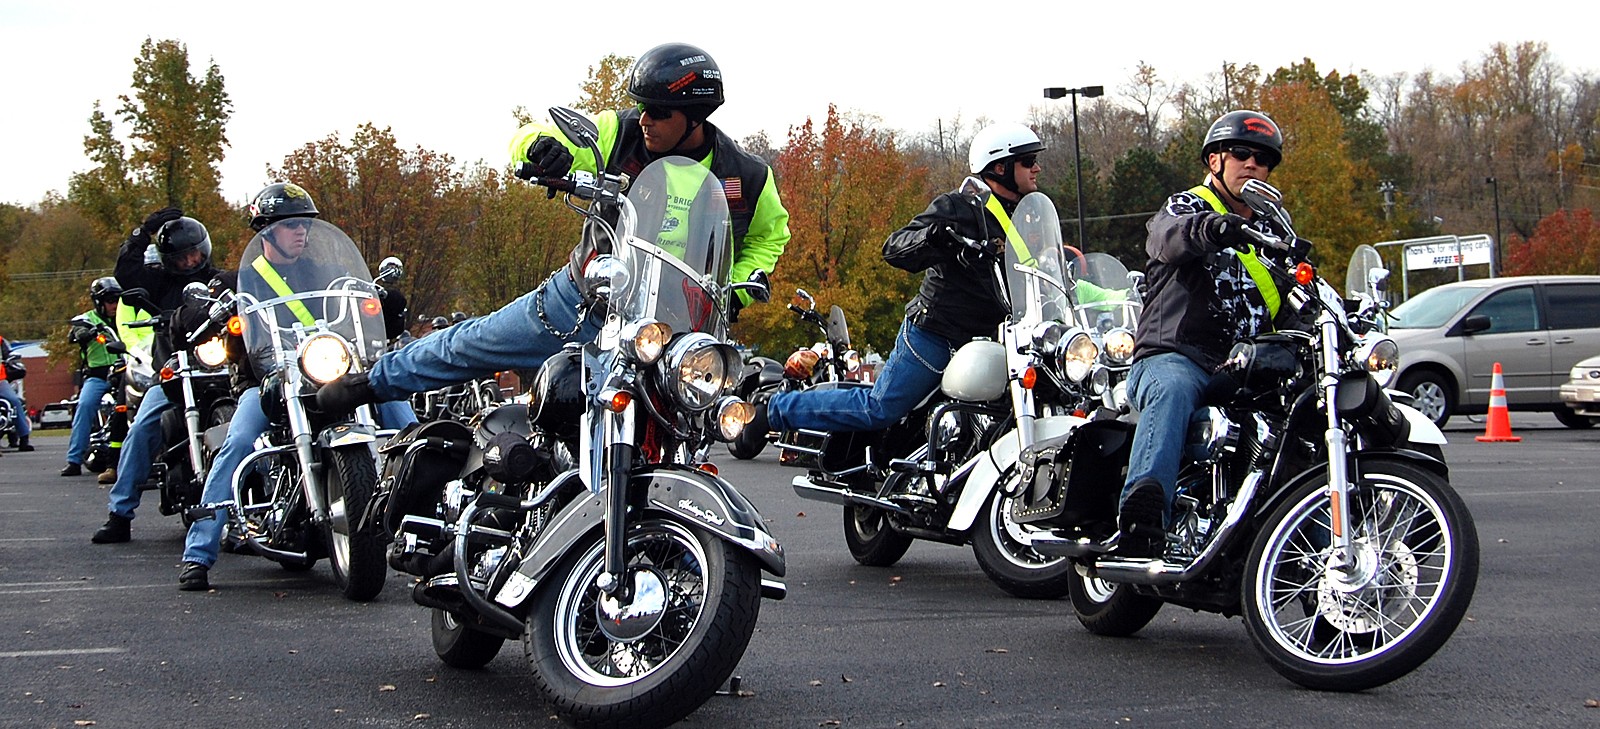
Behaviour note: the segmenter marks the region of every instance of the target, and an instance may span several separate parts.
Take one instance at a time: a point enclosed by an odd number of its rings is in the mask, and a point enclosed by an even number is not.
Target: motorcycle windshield
[[[264,376],[296,362],[299,346],[316,334],[329,333],[342,337],[360,362],[371,362],[384,344],[384,328],[381,303],[367,267],[355,243],[339,228],[319,219],[293,218],[270,225],[255,236],[245,248],[238,267],[239,309],[244,342],[256,370]]]
[[[1132,289],[1126,268],[1120,260],[1106,253],[1094,252],[1072,262],[1074,296],[1081,323],[1084,327],[1102,333],[1116,327],[1134,329],[1141,305]]]
[[[1064,288],[1065,272],[1060,223],[1055,207],[1047,196],[1036,192],[1024,197],[1010,216],[1015,232],[1007,231],[1004,249],[1006,282],[1014,321],[1021,321],[1033,314],[1040,320],[1070,321],[1070,309]]]
[[[1362,295],[1375,296],[1371,279],[1373,271],[1383,268],[1382,258],[1372,245],[1363,244],[1358,246],[1354,252],[1347,268],[1345,296],[1355,299]]]
[[[635,177],[626,193],[634,212],[633,237],[617,250],[626,270],[626,281],[614,284],[613,309],[625,322],[651,318],[669,325],[674,332],[699,331],[724,339],[726,324],[727,290],[731,259],[728,207],[722,183],[704,166],[684,157],[668,157],[652,163]]]

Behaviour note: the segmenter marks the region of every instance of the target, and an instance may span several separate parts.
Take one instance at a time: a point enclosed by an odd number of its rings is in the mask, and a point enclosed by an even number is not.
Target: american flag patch
[[[723,180],[722,183],[724,194],[730,208],[743,207],[742,190],[742,179],[736,177]]]

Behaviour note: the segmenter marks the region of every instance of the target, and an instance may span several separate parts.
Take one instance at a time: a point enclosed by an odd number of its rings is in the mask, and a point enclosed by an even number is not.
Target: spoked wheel
[[[1320,690],[1355,691],[1381,685],[1413,671],[1441,647],[1457,627],[1472,598],[1478,573],[1479,544],[1471,516],[1449,484],[1435,474],[1402,461],[1363,462],[1358,486],[1352,490],[1348,528],[1352,537],[1352,553],[1345,559],[1332,554],[1329,500],[1324,482],[1302,486],[1269,519],[1253,545],[1242,585],[1244,617],[1250,637],[1276,671],[1299,684]]]
[[[552,574],[551,583],[536,593],[523,637],[525,653],[540,693],[569,721],[580,726],[664,727],[700,707],[733,672],[754,631],[760,600],[759,568],[750,556],[714,536],[672,521],[654,520],[632,525],[627,534],[624,581],[632,590],[631,600],[626,605],[595,587],[604,564],[604,544],[599,533],[590,538],[588,546],[573,552]]]
[[[1094,634],[1113,637],[1122,637],[1131,635],[1142,629],[1156,616],[1163,604],[1159,599],[1136,593],[1135,588],[1129,585],[1110,582],[1090,574],[1088,568],[1075,565],[1069,578],[1070,598],[1077,618],[1084,627]]]
[[[1068,593],[1074,567],[1068,558],[1047,556],[1033,550],[1031,536],[1035,529],[1015,522],[1011,516],[1012,499],[997,489],[987,501],[980,520],[974,527],[972,534],[974,554],[981,568],[993,582],[1008,594],[1025,599],[1056,599]]]
[[[382,591],[386,578],[385,542],[373,527],[357,530],[355,523],[364,513],[376,487],[377,479],[376,464],[366,443],[324,451],[324,457],[329,461],[324,469],[330,519],[324,531],[329,561],[342,593],[348,599],[364,602],[373,599]]]
[[[478,630],[463,624],[447,611],[435,607],[432,611],[431,630],[432,643],[436,653],[445,664],[455,668],[468,669],[482,668],[495,658],[505,642],[505,638]]]
[[[843,522],[846,544],[853,558],[862,565],[879,567],[893,565],[906,553],[912,544],[913,538],[894,530],[888,522],[888,513],[879,509],[846,505],[843,509]]]

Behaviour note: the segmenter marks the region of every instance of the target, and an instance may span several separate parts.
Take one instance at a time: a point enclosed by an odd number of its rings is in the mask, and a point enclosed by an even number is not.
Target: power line
[[[65,271],[29,272],[10,274],[9,279],[14,282],[38,282],[68,280],[73,280],[89,276],[99,276],[110,275],[114,273],[114,269],[109,268],[101,269],[84,269]]]

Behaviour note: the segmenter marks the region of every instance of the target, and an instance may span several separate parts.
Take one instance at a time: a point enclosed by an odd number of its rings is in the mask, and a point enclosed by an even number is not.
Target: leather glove
[[[1230,213],[1214,215],[1205,221],[1204,228],[1207,241],[1218,249],[1231,248],[1243,252],[1250,251],[1251,238],[1244,229],[1248,221],[1239,215]]]
[[[961,245],[961,237],[952,224],[941,220],[929,226],[926,238],[930,244],[943,249],[952,249]]]
[[[152,236],[166,223],[179,218],[183,216],[183,211],[176,207],[165,207],[148,215],[139,228],[148,236]]]
[[[392,289],[384,289],[381,296],[384,322],[387,336],[391,338],[396,337],[405,329],[407,314],[407,301],[404,295],[400,291]]]
[[[318,407],[325,414],[340,415],[352,412],[359,406],[376,402],[376,397],[368,382],[368,373],[362,372],[343,375],[317,390],[316,399]]]
[[[540,136],[529,148],[527,154],[528,159],[533,168],[532,172],[534,177],[559,177],[565,175],[571,168],[573,158],[569,150],[554,138],[549,136]]]

